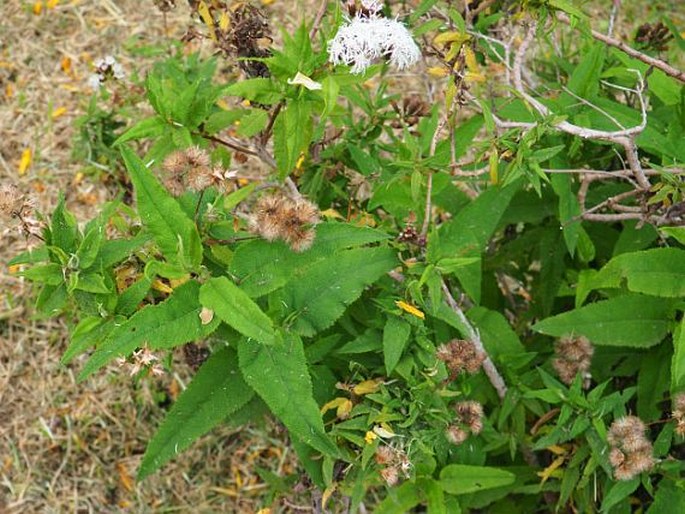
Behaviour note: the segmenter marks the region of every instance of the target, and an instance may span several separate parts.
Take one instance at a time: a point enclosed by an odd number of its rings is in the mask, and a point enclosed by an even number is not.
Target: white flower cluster
[[[111,77],[117,80],[123,80],[126,75],[120,63],[111,55],[107,55],[106,57],[99,59],[94,62],[95,72],[88,77],[88,84],[93,90],[97,91],[105,81],[106,79]]]
[[[335,65],[342,64],[350,65],[352,73],[358,74],[363,73],[374,60],[381,58],[387,58],[391,64],[401,70],[406,68],[417,62],[421,56],[421,51],[414,41],[408,29],[398,21],[379,16],[380,2],[363,2],[364,7],[370,12],[370,16],[363,16],[358,13],[352,20],[340,27],[334,38],[328,43],[329,61]]]

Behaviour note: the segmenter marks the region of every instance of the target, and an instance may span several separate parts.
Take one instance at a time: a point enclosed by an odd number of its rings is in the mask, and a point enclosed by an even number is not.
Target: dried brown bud
[[[483,407],[478,401],[465,401],[459,403],[454,407],[457,414],[457,418],[462,424],[467,426],[472,433],[477,434],[483,429]]]
[[[455,339],[447,343],[438,347],[436,351],[436,357],[445,363],[450,373],[450,380],[463,371],[473,374],[479,370],[485,358],[485,355],[477,351],[475,345],[469,341]]]
[[[455,445],[459,445],[463,443],[468,437],[468,432],[462,428],[456,425],[450,425],[446,430],[445,434],[448,440]]]
[[[646,427],[643,421],[634,416],[625,416],[614,421],[610,427],[607,439],[612,447],[609,456],[610,463],[614,469],[614,475],[617,480],[629,480],[642,472],[651,470],[654,465],[654,459],[652,455],[652,443],[645,437]]]
[[[292,200],[280,194],[264,196],[257,201],[249,225],[249,229],[269,241],[280,239],[284,240],[294,251],[302,251],[311,247],[316,233],[311,227],[319,222],[319,212],[315,205],[303,199]]]
[[[397,468],[393,466],[389,466],[380,470],[380,474],[388,486],[394,486],[398,483],[399,479],[399,472]]]
[[[552,363],[560,379],[567,384],[571,384],[578,373],[587,374],[590,368],[592,356],[594,352],[594,348],[587,338],[580,336],[568,336],[560,339],[555,345],[555,352],[557,356]]]
[[[375,455],[375,461],[380,465],[386,465],[392,463],[395,459],[395,454],[393,450],[388,446],[381,446],[376,449]]]

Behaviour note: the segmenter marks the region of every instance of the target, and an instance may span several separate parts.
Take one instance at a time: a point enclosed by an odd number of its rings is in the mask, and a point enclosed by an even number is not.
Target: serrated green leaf
[[[593,303],[543,320],[531,327],[538,332],[557,337],[572,334],[587,336],[594,345],[648,347],[659,343],[669,331],[672,324],[674,302],[668,299],[638,295],[627,295]]]
[[[673,354],[671,362],[671,393],[674,395],[679,392],[685,391],[685,318],[683,318],[673,336]]]
[[[269,114],[265,111],[261,109],[252,109],[248,114],[240,119],[240,124],[236,132],[239,136],[246,137],[252,137],[264,129],[269,119]]]
[[[604,513],[609,512],[611,508],[630,496],[639,487],[640,483],[639,477],[626,481],[616,481],[610,486],[603,499],[601,507],[601,512]]]
[[[246,337],[264,344],[271,345],[275,343],[275,334],[273,324],[271,320],[248,295],[226,277],[217,277],[209,280],[201,287],[199,299],[203,306],[213,310],[222,320]]]
[[[288,283],[283,292],[283,304],[295,314],[293,329],[303,335],[310,336],[328,327],[342,315],[346,307],[360,296],[364,288],[370,285],[398,264],[393,250],[386,248],[354,248],[340,252],[325,259],[318,261],[304,271],[298,279]]]
[[[288,429],[293,436],[326,455],[333,457],[339,457],[339,451],[326,434],[319,408],[313,396],[311,380],[307,366],[302,340],[295,334],[285,334],[279,343],[268,346],[244,339],[239,342],[238,349],[240,368],[247,383],[253,388]]]
[[[78,230],[75,218],[66,208],[64,195],[60,193],[60,199],[53,213],[50,228],[50,244],[62,250],[68,255],[76,251]]]
[[[292,172],[301,154],[306,152],[311,142],[313,128],[311,104],[301,99],[290,102],[278,115],[273,125],[274,156],[277,163],[280,178],[282,179]]]
[[[446,493],[457,495],[461,495],[504,486],[514,483],[516,476],[512,473],[498,468],[455,464],[451,464],[443,468],[440,473],[440,484]]]
[[[80,382],[117,357],[130,355],[136,348],[146,345],[151,349],[170,348],[206,337],[218,327],[217,318],[204,326],[200,319],[201,308],[199,297],[200,285],[194,281],[189,281],[175,289],[169,298],[161,303],[144,307],[130,318],[116,327],[100,345],[85,365],[78,378]]]
[[[242,289],[250,296],[255,298],[276,290],[292,280],[297,280],[305,270],[319,260],[329,257],[333,253],[351,247],[379,242],[390,238],[386,233],[366,227],[359,227],[344,223],[330,222],[317,225],[315,242],[309,250],[302,252],[292,252],[285,244],[278,242],[272,243],[262,240],[256,240],[240,246],[236,251],[231,264],[230,273],[238,278]]]
[[[254,396],[254,392],[245,382],[238,368],[238,359],[234,350],[225,347],[210,356],[172,407],[147,447],[138,472],[138,479],[141,480],[153,473],[188,447],[197,439],[208,432],[246,404]]]
[[[128,141],[145,138],[155,138],[161,136],[166,126],[166,121],[159,116],[154,116],[140,121],[131,127],[113,142],[111,146],[116,146]]]
[[[135,190],[139,213],[143,223],[153,235],[156,242],[167,260],[197,269],[202,260],[202,246],[196,226],[186,215],[178,204],[145,166],[130,148],[122,145],[121,153],[132,180]]]
[[[386,322],[383,333],[383,349],[384,361],[387,375],[390,375],[400,359],[408,341],[411,330],[411,325],[399,317],[395,316],[390,316]]]
[[[106,320],[101,317],[88,316],[81,320],[71,333],[71,340],[60,361],[63,364],[67,364],[75,357],[93,347],[106,338],[109,333],[115,328],[115,323],[123,321],[120,319],[112,319]]]

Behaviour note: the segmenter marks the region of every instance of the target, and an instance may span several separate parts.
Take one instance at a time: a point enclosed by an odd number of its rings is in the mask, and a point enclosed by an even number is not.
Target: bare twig
[[[610,37],[612,36],[618,12],[621,6],[621,0],[613,0],[612,7],[610,14],[607,32],[607,36]]]
[[[310,40],[313,40],[317,33],[321,24],[323,18],[326,12],[328,4],[328,0],[321,0],[320,5],[318,10],[309,35]]]
[[[630,56],[658,69],[662,71],[666,74],[682,82],[685,82],[685,72],[680,70],[661,60],[645,54],[635,49],[620,41],[596,31],[590,30],[592,37],[608,45],[618,49]],[[556,17],[564,23],[570,25],[572,20],[564,13],[558,12]]]
[[[504,399],[508,390],[507,386],[492,360],[489,356],[482,342],[478,332],[469,321],[461,308],[452,295],[446,283],[443,279],[440,285],[448,305],[454,311],[465,328],[469,340],[473,343],[477,350],[485,356],[482,367],[486,375],[496,391],[500,399]]]

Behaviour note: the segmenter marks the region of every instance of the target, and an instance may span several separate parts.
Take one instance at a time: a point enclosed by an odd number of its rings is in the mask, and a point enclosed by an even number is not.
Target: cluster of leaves
[[[350,496],[353,508],[367,500],[368,490],[392,482],[380,474],[379,448],[388,447],[402,459],[398,486],[389,487],[374,512],[404,512],[424,503],[430,513],[488,511],[531,512],[568,506],[579,512],[628,512],[636,501],[656,513],[685,509],[682,445],[669,418],[671,396],[685,389],[685,324],[681,321],[685,294],[685,228],[641,226],[632,221],[593,225],[579,220],[578,183],[571,174],[548,174],[545,169],[613,169],[620,159],[605,142],[583,141],[554,131],[558,118],[540,120],[517,96],[487,99],[480,70],[496,61],[492,47],[468,35],[461,13],[446,4],[447,19],[430,15],[438,1],[424,0],[407,20],[417,36],[460,45],[452,53],[465,52],[471,90],[484,96],[477,113],[465,108],[447,123],[451,134],[435,134],[460,86],[446,79],[446,104],[422,109],[409,125],[382,63],[357,76],[328,66],[325,41],[333,34],[323,29],[317,45],[305,24],[259,61],[267,65],[269,75],[221,83],[215,77],[217,59],[179,56],[162,60],[148,75],[144,87],[155,114],[134,124],[111,145],[105,133],[100,143],[120,153],[135,193],[135,208],[117,200],[104,205],[99,216],[81,228],[61,200],[43,234],[45,244],[12,260],[24,277],[41,285],[36,308],[49,316],[66,312],[78,319],[62,362],[89,354],[78,376],[81,380],[141,348],[160,352],[193,342],[207,340],[214,351],[173,406],[144,455],[138,477],[146,477],[221,422],[244,423],[270,412],[284,424],[304,468],[316,487]],[[211,150],[213,162],[239,169],[246,154],[262,158],[265,188],[288,181],[326,214],[311,248],[298,254],[280,241],[270,242],[250,236],[245,216],[259,194],[256,182],[234,181],[233,188],[188,191],[176,199],[163,186],[152,164],[193,145]],[[599,79],[635,80],[628,68],[646,69],[641,63],[586,38],[536,68],[548,88],[570,90],[548,101],[549,108],[576,122],[602,130],[609,116],[628,126],[638,121],[641,112]],[[682,145],[676,144],[685,131],[685,90],[674,80],[657,71],[649,77],[651,107],[645,132],[637,139],[641,157],[659,167],[685,162]],[[629,412],[650,424],[657,468],[627,481],[616,481],[608,455],[607,427]],[[492,377],[482,372],[454,377],[435,353],[439,345],[456,338],[472,340],[475,334],[507,389],[493,387]],[[569,386],[553,377],[554,339],[570,335],[585,336],[595,345],[590,381],[579,374]],[[445,434],[455,419],[454,403],[465,400],[480,402],[485,412],[482,429],[457,446]],[[554,8],[583,15],[567,2],[557,0],[522,6],[538,18]],[[496,131],[492,111],[515,122],[539,122],[533,130]],[[599,201],[626,190],[619,182],[591,186],[586,195]],[[413,227],[424,213],[427,193],[436,212],[424,241]],[[508,15],[498,10],[479,18],[473,28],[484,35]],[[468,156],[467,170],[487,176],[453,177],[450,163]],[[659,188],[680,191],[680,180],[669,176]],[[445,292],[462,291],[460,307],[454,308]],[[321,86],[309,89],[294,79],[300,73]],[[131,145],[140,143],[144,159]]]

